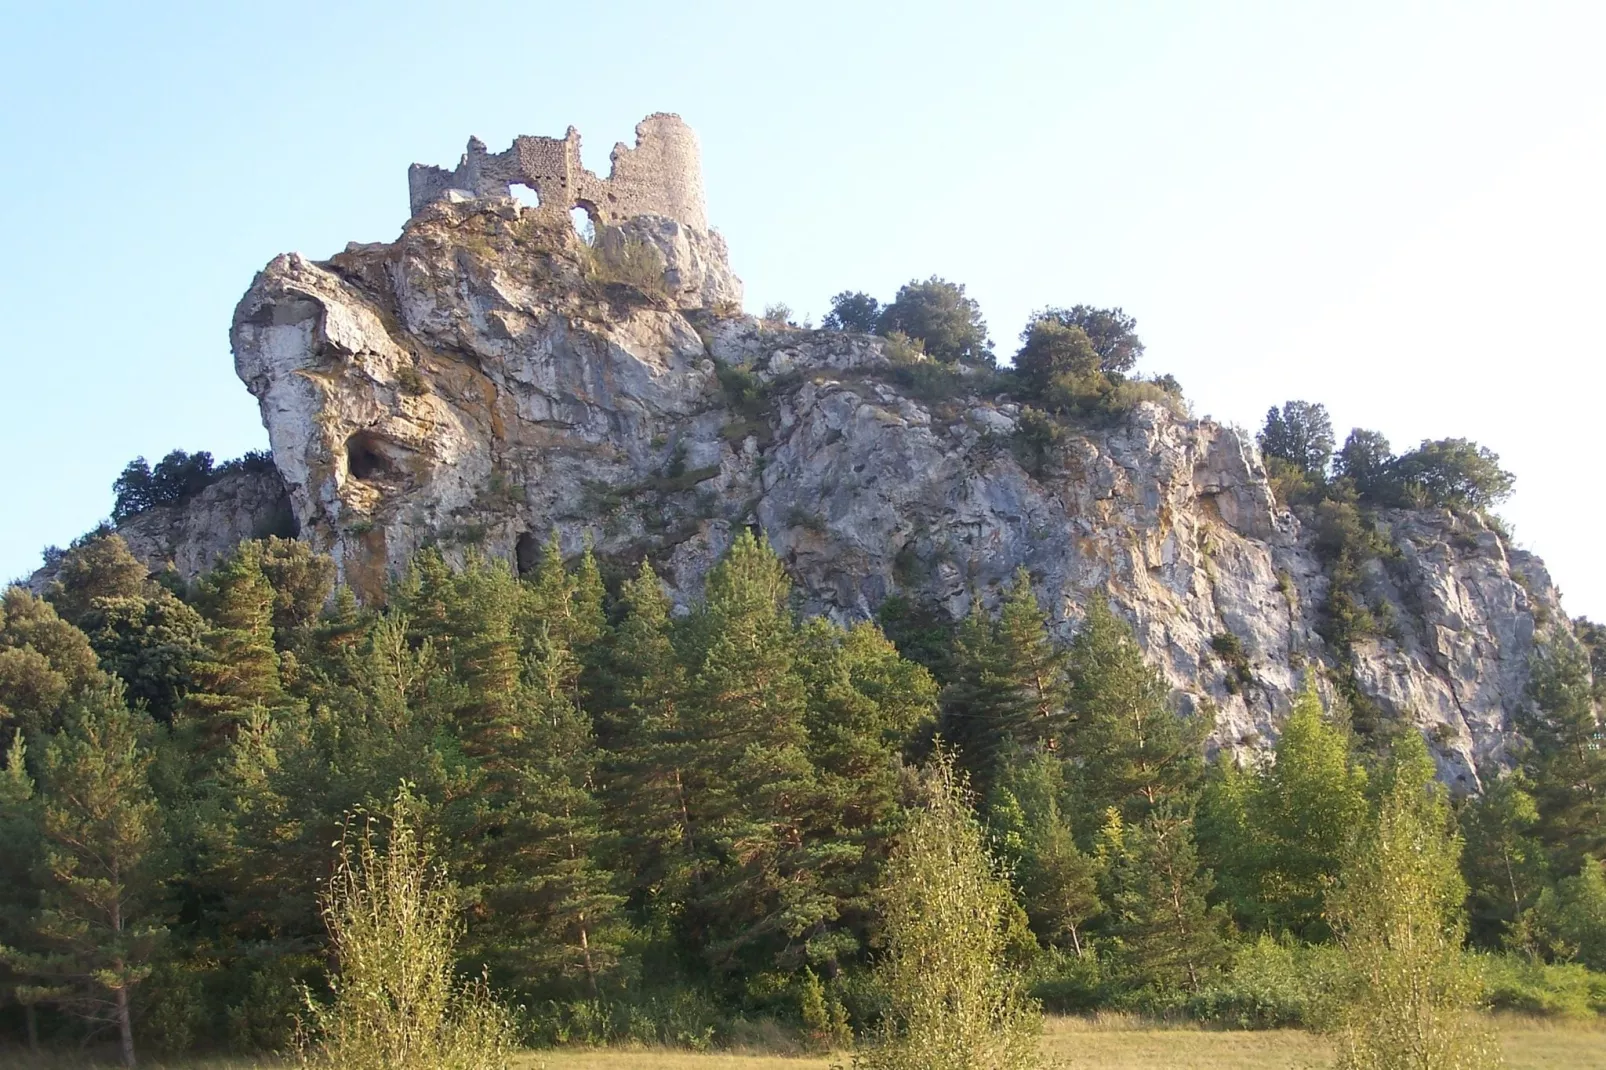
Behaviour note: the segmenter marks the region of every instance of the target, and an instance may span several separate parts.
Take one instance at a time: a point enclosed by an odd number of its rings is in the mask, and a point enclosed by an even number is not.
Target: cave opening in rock
[[[348,471],[353,478],[364,481],[388,475],[391,471],[390,462],[382,451],[376,438],[368,432],[358,432],[349,438],[346,446]]]
[[[532,573],[538,568],[542,546],[531,532],[521,532],[516,541],[515,550],[515,557],[517,570],[520,576]]]

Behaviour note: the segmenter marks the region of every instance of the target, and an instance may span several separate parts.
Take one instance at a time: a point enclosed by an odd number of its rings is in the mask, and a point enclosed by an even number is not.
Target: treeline
[[[1596,969],[1606,969],[1606,768],[1585,655],[1559,639],[1540,660],[1522,770],[1451,812],[1419,734],[1401,732],[1388,753],[1354,746],[1342,704],[1325,712],[1313,686],[1296,704],[1270,763],[1205,762],[1208,715],[1183,716],[1123,622],[1095,597],[1069,645],[1058,644],[1023,572],[991,613],[979,608],[953,630],[896,602],[881,627],[798,617],[784,569],[762,541],[744,531],[707,577],[703,600],[679,614],[647,564],[610,578],[589,552],[566,563],[554,542],[528,576],[480,559],[455,569],[433,550],[420,553],[380,609],[334,587],[332,564],[293,540],[248,542],[191,588],[152,578],[115,535],[87,537],[65,553],[47,599],[11,587],[0,620],[0,963],[3,1024],[17,1037],[82,1037],[85,1025],[166,1046],[282,1047],[307,987],[321,993],[330,955],[317,897],[352,815],[388,810],[401,787],[458,892],[466,926],[460,966],[521,1005],[527,1038],[547,1042],[620,1038],[696,1046],[742,1034],[743,1021],[774,1018],[822,1041],[874,1028],[888,1005],[871,972],[885,923],[884,868],[925,797],[919,770],[942,747],[955,754],[981,828],[1008,881],[997,952],[1054,1008],[1122,1006],[1258,1024],[1310,1021],[1313,986],[1340,952],[1334,940],[1369,924],[1364,903],[1333,898],[1390,799],[1425,799],[1414,812],[1443,847],[1451,872],[1435,893],[1470,911],[1472,945],[1495,951],[1507,1003],[1585,1012],[1606,1002]]]

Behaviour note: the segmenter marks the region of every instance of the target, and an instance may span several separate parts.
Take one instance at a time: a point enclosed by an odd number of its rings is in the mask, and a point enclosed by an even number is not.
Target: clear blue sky
[[[1406,447],[1425,437],[1470,436],[1500,451],[1520,489],[1504,510],[1522,543],[1545,554],[1573,612],[1606,617],[1600,441],[1606,295],[1606,8],[1590,3],[1346,4],[536,3],[7,4],[0,44],[0,456],[0,577],[29,572],[45,544],[65,543],[110,511],[110,482],[132,456],[208,448],[220,459],[266,444],[254,403],[233,374],[226,334],[233,306],[258,268],[281,250],[326,257],[348,242],[392,239],[406,216],[409,162],[454,163],[471,133],[498,149],[516,135],[582,130],[591,168],[650,111],[679,111],[701,134],[711,217],[727,237],[752,310],[779,300],[815,317],[845,287],[889,296],[903,280],[936,273],[967,284],[1007,354],[1030,309],[1052,303],[1119,304],[1139,319],[1148,370],[1175,373],[1200,412],[1254,428],[1269,405],[1292,397],[1326,402],[1340,430],[1368,425]]]

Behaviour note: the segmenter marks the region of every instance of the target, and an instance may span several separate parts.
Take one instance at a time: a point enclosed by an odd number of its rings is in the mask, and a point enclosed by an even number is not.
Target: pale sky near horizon
[[[726,235],[752,311],[778,300],[818,320],[833,292],[858,288],[888,299],[904,280],[936,274],[967,284],[1007,357],[1030,310],[1050,304],[1122,305],[1149,348],[1140,370],[1176,374],[1198,412],[1254,429],[1269,406],[1293,397],[1326,403],[1338,428],[1374,427],[1403,449],[1427,437],[1467,436],[1495,449],[1517,477],[1517,495],[1502,508],[1522,545],[1543,554],[1572,614],[1606,618],[1606,566],[1593,543],[1604,521],[1595,406],[1606,380],[1599,311],[1606,286],[1606,8],[1590,3],[695,3],[533,3],[21,4],[0,7],[0,324],[0,580],[32,571],[45,544],[65,544],[110,512],[112,479],[133,456],[207,448],[220,460],[266,444],[255,404],[234,375],[226,337],[233,306],[257,269],[282,250],[324,258],[348,242],[393,239],[407,215],[406,166],[415,160],[452,166],[472,133],[499,150],[515,135],[582,131],[587,165],[605,174],[608,150],[650,111],[678,111],[700,134],[711,221]]]

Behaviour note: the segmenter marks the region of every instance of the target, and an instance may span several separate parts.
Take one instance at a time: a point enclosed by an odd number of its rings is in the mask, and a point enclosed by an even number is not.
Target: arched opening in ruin
[[[521,533],[516,540],[515,551],[515,560],[518,574],[522,576],[533,573],[538,568],[541,552],[541,547],[538,541],[532,533],[527,531]]]
[[[569,216],[576,232],[587,245],[595,244],[598,231],[595,208],[584,202],[580,202],[570,209]]]
[[[394,466],[383,450],[380,440],[370,432],[360,430],[349,438],[346,445],[347,469],[352,478],[365,481],[381,478],[394,474]]]
[[[540,199],[538,191],[529,185],[522,183],[511,183],[508,189],[509,196],[518,204],[524,208],[534,209],[540,207]]]

